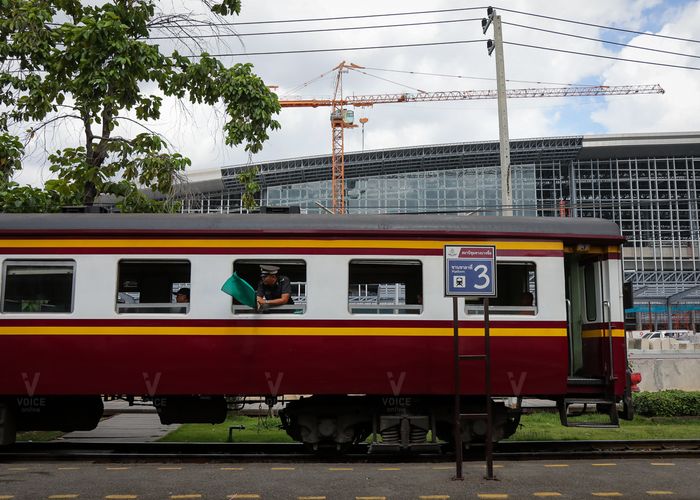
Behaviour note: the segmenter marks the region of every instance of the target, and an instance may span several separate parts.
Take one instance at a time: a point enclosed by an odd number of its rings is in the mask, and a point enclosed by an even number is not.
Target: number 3
[[[488,274],[488,270],[487,266],[483,265],[478,265],[473,269],[479,273],[477,277],[478,279],[482,279],[484,280],[483,284],[473,284],[474,288],[479,290],[484,289],[489,287],[491,280]]]

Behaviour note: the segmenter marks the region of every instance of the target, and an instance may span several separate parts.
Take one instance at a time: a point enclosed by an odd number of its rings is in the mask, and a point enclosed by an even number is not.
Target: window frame
[[[159,263],[186,264],[189,266],[189,286],[191,289],[192,279],[192,264],[191,260],[187,258],[171,259],[156,258],[152,259],[142,258],[121,258],[117,261],[116,276],[116,288],[114,298],[114,309],[117,315],[140,315],[149,314],[186,315],[190,313],[191,305],[191,297],[189,302],[184,304],[180,304],[176,302],[163,303],[159,302],[150,303],[126,304],[122,304],[118,302],[121,284],[121,263],[128,263],[155,264]],[[139,309],[144,309],[151,308],[156,310],[143,312],[137,311],[124,311],[120,310],[120,305],[124,308]],[[177,308],[183,309],[178,311],[172,310]]]
[[[3,261],[2,270],[2,280],[0,298],[0,314],[72,314],[75,309],[76,287],[77,262],[73,259],[7,259]],[[25,266],[35,265],[38,267],[70,267],[72,272],[71,277],[70,307],[68,311],[46,312],[48,311],[5,311],[5,303],[7,279],[7,268],[12,265]]]
[[[496,260],[497,281],[501,275],[498,271],[498,266],[531,266],[534,273],[534,292],[527,291],[533,294],[533,301],[534,305],[530,306],[514,305],[489,305],[489,313],[497,315],[509,315],[535,317],[539,314],[538,287],[538,267],[537,262],[533,261],[507,260]],[[483,315],[483,298],[481,297],[470,299],[470,297],[465,297],[465,303],[464,310],[465,314],[470,316],[479,315]],[[497,283],[497,289],[506,288]]]
[[[234,304],[232,296],[230,309],[233,315],[252,314],[269,314],[289,316],[297,316],[306,314],[308,306],[308,263],[306,259],[296,258],[248,258],[244,257],[233,260],[231,273],[236,272],[236,263],[258,266],[263,265],[272,265],[280,267],[280,274],[286,276],[284,265],[303,265],[304,280],[303,282],[304,296],[304,301],[295,303],[269,307],[267,310],[260,312],[252,309],[244,304]],[[293,283],[301,283],[299,282],[292,282],[290,278],[290,285],[294,288]],[[257,283],[251,286],[257,291]],[[293,293],[289,297],[291,298],[295,297]],[[239,275],[242,279],[246,279]]]
[[[424,271],[424,263],[421,259],[383,258],[353,258],[348,261],[347,308],[348,313],[354,316],[364,314],[374,316],[408,316],[413,317],[423,315],[425,310],[424,305],[425,288]],[[350,299],[349,291],[351,286],[352,268],[353,264],[358,265],[381,265],[383,262],[387,265],[404,265],[408,266],[417,264],[420,287],[420,291],[419,295],[423,298],[423,303],[419,304],[411,304],[407,303],[401,304],[378,304],[365,307],[365,310],[354,311]],[[383,312],[391,309],[394,312]],[[404,292],[404,300],[406,300],[405,291]]]

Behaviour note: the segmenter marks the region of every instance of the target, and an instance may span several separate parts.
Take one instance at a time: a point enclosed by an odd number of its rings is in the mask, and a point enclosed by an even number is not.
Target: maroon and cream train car
[[[163,422],[222,421],[231,397],[307,395],[287,405],[282,417],[290,436],[313,445],[353,443],[376,431],[386,443],[417,444],[425,441],[427,431],[450,441],[453,381],[452,299],[444,297],[443,246],[459,244],[495,245],[497,253],[498,298],[491,300],[491,365],[494,397],[552,398],[565,411],[571,401],[596,402],[615,419],[614,403],[625,395],[626,379],[619,230],[614,223],[594,219],[436,216],[178,215],[60,214],[47,215],[0,215],[0,354],[0,439],[11,443],[17,430],[40,429],[72,430],[95,427],[102,413],[101,396],[144,397],[155,403]],[[257,312],[221,291],[222,284],[234,272],[256,288],[261,265],[275,265],[290,279],[294,304]],[[483,308],[479,301],[459,299],[460,354],[480,354],[484,351]],[[484,406],[484,364],[463,362],[461,384],[464,409],[478,410]],[[496,403],[496,438],[514,433],[519,412]],[[465,441],[483,438],[483,421],[463,423]],[[175,302],[174,293],[181,288],[190,288],[190,303]]]

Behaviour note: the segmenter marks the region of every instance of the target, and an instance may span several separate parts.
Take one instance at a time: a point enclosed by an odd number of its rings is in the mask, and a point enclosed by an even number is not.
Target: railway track
[[[341,454],[334,450],[310,451],[301,444],[293,443],[87,443],[60,442],[38,443],[27,442],[0,449],[0,462],[51,460],[67,461],[134,462],[203,462],[226,461],[262,462],[449,462],[455,459],[447,449],[439,453],[368,453],[368,445],[357,445],[346,450]],[[500,442],[494,448],[494,459],[499,460],[521,460],[599,458],[700,457],[700,440],[636,440],[632,441],[548,441]],[[465,460],[481,461],[484,456],[483,446],[473,446],[465,453]]]

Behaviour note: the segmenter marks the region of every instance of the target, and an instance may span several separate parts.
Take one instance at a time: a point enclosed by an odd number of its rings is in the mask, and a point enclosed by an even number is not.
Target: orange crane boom
[[[334,95],[332,99],[279,99],[282,108],[305,107],[332,107],[331,116],[332,142],[332,200],[333,214],[345,214],[344,149],[344,128],[354,128],[352,111],[345,110],[345,106],[362,107],[370,107],[376,104],[415,102],[497,99],[497,90],[473,90],[428,92],[389,94],[374,94],[342,97],[342,74],[363,67],[342,61],[334,70],[338,72],[335,79]],[[506,91],[507,98],[525,98],[622,95],[649,94],[664,94],[664,90],[659,84],[647,85],[603,86],[572,86],[548,88],[533,88],[511,89]]]

